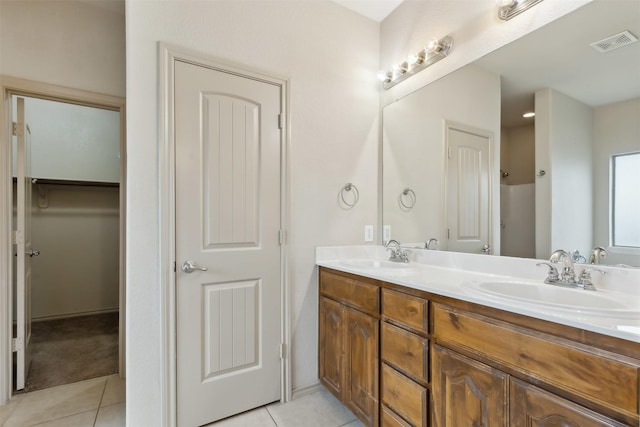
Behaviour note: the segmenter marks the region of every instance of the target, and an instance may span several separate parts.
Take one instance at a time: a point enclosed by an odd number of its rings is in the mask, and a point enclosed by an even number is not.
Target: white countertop
[[[474,284],[486,282],[514,282],[530,285],[554,286],[543,283],[547,270],[536,266],[539,260],[422,250],[408,250],[410,262],[405,268],[371,268],[359,266],[357,260],[388,260],[388,255],[383,246],[346,246],[342,247],[317,247],[316,252],[316,265],[405,286],[435,294],[475,303],[503,310],[640,343],[640,270],[605,267],[600,267],[608,273],[599,279],[595,273],[593,282],[597,287],[598,296],[623,303],[631,309],[621,313],[573,310],[565,307],[540,304],[534,300],[516,299],[488,294],[474,290]],[[594,291],[567,289],[567,291],[581,293]],[[575,265],[577,271],[590,266]]]

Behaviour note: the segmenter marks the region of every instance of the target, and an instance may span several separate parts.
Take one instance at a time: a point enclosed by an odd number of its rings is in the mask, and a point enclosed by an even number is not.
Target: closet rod
[[[116,182],[86,181],[72,180],[42,179],[44,178],[33,178],[35,184],[48,185],[57,185],[80,186],[104,187],[119,188],[120,184]],[[16,183],[18,178],[14,177],[12,182]]]

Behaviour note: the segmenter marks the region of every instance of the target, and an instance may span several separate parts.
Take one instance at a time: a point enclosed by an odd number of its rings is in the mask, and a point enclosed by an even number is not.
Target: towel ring
[[[409,188],[405,188],[402,192],[399,197],[399,201],[402,206],[407,209],[411,209],[415,206],[416,200],[416,196],[415,192],[411,189]],[[405,203],[403,195],[404,196],[408,196],[409,203]]]
[[[357,188],[354,184],[350,183],[347,183],[340,191],[340,196],[342,201],[346,206],[351,207],[355,206],[358,203],[359,199],[359,192]],[[350,192],[353,191],[354,197],[352,202],[350,204],[345,198],[345,192]]]

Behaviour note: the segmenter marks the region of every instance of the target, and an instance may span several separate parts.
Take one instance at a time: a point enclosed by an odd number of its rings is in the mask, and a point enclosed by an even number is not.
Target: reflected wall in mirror
[[[576,250],[587,259],[593,246],[603,246],[610,252],[604,263],[640,266],[640,248],[612,246],[612,157],[640,151],[640,41],[603,53],[597,51],[589,45],[625,31],[640,37],[640,6],[637,1],[595,0],[570,14],[383,108],[382,169],[383,225],[390,228],[390,236],[408,246],[423,247],[429,238],[438,238],[440,249],[450,249],[451,236],[447,222],[451,220],[445,208],[445,197],[452,189],[446,186],[448,154],[445,132],[446,122],[453,122],[493,134],[490,172],[489,217],[476,219],[488,222],[491,230],[487,243],[480,242],[468,251],[477,252],[486,244],[498,255],[545,258],[555,249]],[[402,190],[410,187],[415,193],[415,206],[407,209],[402,203]],[[535,118],[523,119],[522,113],[535,110]],[[638,207],[640,199],[624,204]],[[618,212],[624,218],[632,213],[625,211]]]

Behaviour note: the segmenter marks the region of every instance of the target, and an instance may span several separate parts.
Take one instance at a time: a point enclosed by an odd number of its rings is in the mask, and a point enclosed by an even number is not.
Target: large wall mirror
[[[632,40],[640,35],[640,2],[597,0],[383,108],[382,167],[382,240],[395,239],[407,246],[424,248],[431,239],[430,249],[448,250],[532,258],[548,258],[554,249],[563,249],[588,258],[592,248],[602,245],[609,253],[602,263],[640,266],[640,153],[640,107],[640,43]],[[525,112],[535,112],[535,117],[523,118]]]

